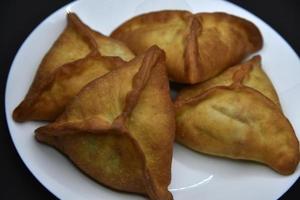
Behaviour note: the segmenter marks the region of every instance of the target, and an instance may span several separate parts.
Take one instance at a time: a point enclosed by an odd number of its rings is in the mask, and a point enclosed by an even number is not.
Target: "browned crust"
[[[261,57],[260,55],[256,55],[247,62],[242,64],[241,65],[237,71],[236,70],[232,77],[232,84],[229,86],[217,86],[209,89],[197,95],[190,98],[187,98],[183,99],[179,98],[178,99],[179,95],[176,97],[175,102],[175,106],[177,107],[185,104],[189,104],[189,103],[193,104],[193,102],[197,102],[199,98],[199,100],[203,98],[203,96],[208,95],[205,93],[209,93],[210,90],[214,90],[214,88],[230,88],[232,89],[241,87],[245,87],[250,88],[244,85],[243,82],[247,75],[249,75],[250,72],[253,68],[256,63],[260,63],[261,61]],[[274,102],[259,91],[258,91],[253,88],[252,89],[255,91],[259,93],[264,96],[272,102],[274,103]],[[277,107],[280,111],[281,109],[281,107],[277,105]],[[275,92],[276,96],[278,95]],[[237,66],[232,66],[235,67]]]
[[[196,96],[188,99],[180,100],[175,102],[175,107],[176,109],[181,107],[186,104],[191,105],[199,103],[201,101],[206,98],[212,93],[213,93],[217,90],[221,89],[228,90],[233,90],[240,89],[242,88],[259,94],[264,97],[265,101],[266,99],[265,103],[276,110],[280,111],[281,113],[281,109],[271,100],[260,92],[250,87],[245,86],[240,82],[240,75],[237,75],[238,80],[231,85],[229,86],[218,86],[211,88]]]
[[[156,46],[152,46],[152,47],[148,49],[146,55],[143,60],[142,66],[138,72],[133,79],[133,91],[129,92],[126,98],[126,102],[125,107],[122,113],[113,123],[112,127],[120,127],[120,120],[123,121],[123,125],[121,129],[125,129],[124,125],[127,119],[130,115],[137,103],[140,95],[148,80],[151,74],[152,69],[160,63],[164,62],[165,58],[164,52]],[[146,158],[142,148],[136,140],[134,140],[136,144],[138,150],[143,157],[144,167],[145,187],[150,199],[157,200],[169,199],[169,200],[173,199],[172,194],[168,192],[168,196],[160,197],[157,193],[155,187],[155,183],[154,183],[148,168],[146,164]],[[128,135],[131,135],[129,131],[128,130]]]
[[[216,86],[208,89],[196,96],[190,98],[180,99],[176,99],[175,104],[175,110],[179,110],[181,108],[186,105],[195,105],[215,94],[219,94],[219,90],[238,91],[242,90],[252,95],[259,96],[262,101],[275,112],[281,114],[283,118],[289,126],[291,131],[292,137],[294,138],[294,142],[299,146],[299,141],[298,141],[292,126],[288,119],[283,114],[280,106],[279,106],[270,99],[264,95],[260,92],[250,87],[243,85],[243,80],[249,73],[253,67],[253,63],[260,62],[261,58],[260,56],[256,56],[251,59],[251,62],[246,63],[239,68],[232,76],[233,83],[229,86]],[[276,163],[275,162],[273,167],[271,163],[267,164],[276,171],[281,174],[286,175],[292,174],[295,170],[297,166],[300,159],[300,151],[294,158],[283,161]]]
[[[191,104],[196,103],[207,96],[211,91],[215,90],[215,88],[229,88],[242,87],[243,85],[242,83],[244,79],[249,73],[250,71],[253,67],[253,63],[259,62],[260,59],[261,61],[261,57],[258,55],[252,58],[250,62],[246,63],[245,63],[233,74],[232,78],[232,82],[231,86],[217,86],[209,89],[197,95],[190,98],[180,99],[177,97],[175,101],[175,108],[180,107],[185,104]]]
[[[249,42],[252,46],[251,52],[254,52],[260,50],[263,46],[263,38],[258,28],[255,24],[248,20],[240,17],[223,12],[214,12],[210,13],[206,12],[201,13],[195,14],[196,17],[200,17],[201,18],[206,16],[204,15],[215,15],[221,20],[227,20],[231,23],[236,25],[244,30],[246,30]]]
[[[129,131],[126,131],[125,123],[127,119],[130,115],[137,103],[140,95],[143,89],[147,83],[149,78],[151,74],[152,69],[160,63],[164,62],[165,58],[165,54],[161,49],[156,46],[153,46],[147,50],[146,55],[143,60],[142,65],[138,72],[133,79],[133,89],[128,94],[126,98],[126,102],[123,111],[120,116],[115,119],[112,126],[113,128],[118,127],[122,130],[128,134],[135,144],[137,149],[140,153],[144,164],[144,168],[145,186],[147,193],[151,199],[156,200],[163,200],[156,191],[155,187],[155,183],[154,183],[148,168],[146,164],[146,158],[141,146],[139,144],[134,138]],[[173,199],[172,195],[170,192],[166,198],[170,200]]]
[[[84,61],[84,60],[89,58],[92,54],[98,54],[96,53],[98,52],[94,51],[93,52],[84,58],[75,61],[64,65],[63,66],[56,69],[53,73],[49,75],[47,79],[42,79],[39,81],[39,85],[32,84],[32,88],[31,86],[29,93],[26,96],[24,100],[17,106],[13,112],[13,119],[18,122],[23,122],[29,120],[49,120],[47,119],[36,119],[33,117],[31,115],[33,107],[32,105],[34,105],[43,91],[51,86],[55,78],[56,74],[60,74],[60,71],[64,71],[63,67],[64,68],[69,68],[69,66],[73,66],[75,63],[79,63]]]
[[[201,13],[193,14],[187,11],[179,10],[165,10],[161,11],[151,12],[136,16],[130,19],[121,25],[110,34],[114,38],[121,39],[124,33],[132,31],[136,28],[135,25],[140,24],[164,23],[175,17],[179,17],[184,19],[188,25],[189,29],[186,39],[184,49],[184,66],[182,66],[184,70],[184,74],[176,77],[171,77],[175,81],[184,83],[188,83],[192,84],[204,81],[210,77],[204,77],[204,73],[202,62],[200,59],[199,50],[198,48],[206,48],[204,47],[198,47],[197,37],[201,36],[202,28],[202,22],[207,15],[214,16],[217,21],[227,21],[242,30],[245,30],[249,43],[243,55],[244,57],[235,58],[230,61],[231,65],[236,64],[249,54],[257,51],[262,48],[263,44],[263,39],[261,34],[258,28],[251,22],[247,20],[240,17],[221,12],[205,13]],[[231,66],[229,66],[223,66],[223,68],[227,68]],[[217,73],[220,73],[223,69]]]
[[[254,56],[249,62],[245,63],[234,73],[232,78],[233,82],[233,83],[238,84],[242,84],[243,81],[247,75],[249,75],[250,72],[256,63],[260,63],[261,62],[261,58],[258,54],[257,56]]]
[[[235,83],[234,83],[230,86],[218,86],[211,88],[196,96],[191,98],[182,100],[175,102],[175,108],[177,109],[185,105],[193,105],[198,103],[204,99],[205,99],[210,95],[220,89],[227,90],[234,90],[241,89],[241,88],[258,94],[264,97],[265,101],[265,103],[276,110],[280,111],[281,112],[280,108],[275,104],[267,97],[265,96],[260,92],[254,89],[243,85],[238,82],[237,82]]]
[[[146,169],[146,162],[145,157],[139,145],[135,139],[126,131],[119,129],[112,129],[109,127],[104,127],[100,130],[101,129],[95,130],[91,130],[93,129],[88,130],[78,127],[74,129],[73,127],[68,130],[64,130],[68,127],[67,126],[64,126],[60,127],[53,127],[47,128],[49,127],[43,127],[39,128],[35,131],[36,133],[35,138],[40,142],[46,143],[48,145],[53,145],[52,143],[48,141],[47,135],[50,135],[56,139],[55,137],[61,136],[61,134],[65,135],[66,134],[100,134],[104,135],[107,134],[126,135],[130,140],[135,147],[137,151],[137,153],[140,158],[141,159],[145,169]],[[124,187],[120,188],[113,185],[108,184],[104,182],[100,183],[111,189],[113,189],[122,192],[134,193],[143,195],[147,195],[144,192],[140,191],[133,191],[129,190]],[[90,177],[97,182],[100,182],[97,179],[81,169],[81,166],[76,163],[67,155],[63,152],[63,147],[59,144],[55,144],[54,148],[68,157],[72,163],[73,162],[78,168],[78,169],[88,176]],[[143,187],[147,188],[148,184],[145,182]],[[72,124],[69,126],[75,125],[76,127],[76,124]],[[60,129],[55,129],[57,128],[62,128]],[[148,175],[149,174],[145,172],[145,174],[147,174]]]
[[[65,64],[58,68],[54,70],[54,72],[49,75],[47,79],[43,79],[38,86],[38,87],[35,88],[35,92],[30,95],[27,95],[25,99],[16,107],[13,113],[13,117],[15,121],[20,122],[26,121],[29,120],[39,120],[52,121],[56,119],[57,115],[57,114],[43,118],[40,115],[37,119],[36,117],[31,115],[34,113],[33,108],[34,110],[33,105],[37,102],[40,96],[43,92],[44,91],[50,88],[54,84],[56,76],[57,77],[61,75],[59,74],[70,74],[70,75],[79,68],[83,67],[85,66],[80,64],[84,62],[87,60],[92,58],[95,59],[108,59],[113,63],[115,64],[115,69],[117,68],[124,63],[125,63],[123,60],[118,57],[108,57],[102,56],[97,52],[99,51],[93,51],[85,57],[69,63]],[[112,70],[114,69],[110,69],[108,70]]]
[[[148,168],[146,164],[146,158],[144,153],[141,147],[134,137],[130,133],[125,125],[127,119],[136,105],[138,101],[139,97],[149,78],[151,74],[152,69],[160,63],[164,61],[165,57],[164,52],[157,47],[158,46],[153,46],[146,52],[143,60],[142,65],[137,73],[133,78],[133,89],[127,94],[126,99],[125,106],[121,114],[115,119],[111,125],[104,121],[98,119],[94,121],[90,119],[87,124],[83,126],[79,123],[74,122],[69,124],[63,123],[52,124],[36,129],[36,139],[41,142],[46,142],[47,135],[52,136],[60,136],[68,134],[86,133],[99,134],[103,134],[111,131],[119,134],[123,134],[127,136],[132,142],[135,146],[138,153],[140,157],[143,162],[144,168],[144,186],[150,199],[157,200],[163,200],[157,193],[155,189],[155,184],[152,179],[151,175]],[[84,87],[88,87],[98,80],[97,78]],[[167,199],[169,200],[173,199],[171,193],[169,193]],[[105,185],[117,190],[120,188],[115,188],[111,185]],[[130,192],[137,192],[135,191],[127,191]]]
[[[202,13],[198,13],[193,15],[194,18],[197,19],[201,26],[203,20],[205,20],[206,16],[214,16],[216,20],[221,21],[226,21],[230,24],[241,29],[241,30],[245,30],[248,39],[249,45],[248,49],[244,53],[244,57],[236,58],[231,61],[231,65],[228,66],[223,68],[222,70],[217,73],[218,74],[226,69],[231,66],[236,64],[240,61],[246,56],[261,49],[263,45],[263,39],[261,34],[259,30],[256,26],[256,25],[246,19],[237,16],[222,12],[216,12],[208,13],[204,12]],[[197,55],[198,62],[197,65],[193,68],[198,70],[198,76],[195,76],[196,71],[195,69],[192,73],[186,75],[189,79],[189,83],[193,84],[196,83],[205,81],[208,78],[201,78],[205,72],[203,71],[203,67],[201,66],[202,62],[200,60],[199,50]],[[197,36],[201,37],[201,33],[204,28],[203,27]],[[206,48],[204,47],[198,47],[201,48]],[[218,56],[223,56],[221,55],[215,55]],[[190,71],[192,72],[192,70],[188,70]],[[189,77],[193,77],[192,79]],[[195,42],[197,42],[196,39]],[[192,28],[191,31],[192,33]],[[219,58],[214,58],[217,59]]]
[[[177,110],[184,106],[185,105],[193,105],[197,104],[215,94],[218,94],[219,90],[226,90],[231,91],[238,90],[242,90],[252,95],[259,96],[260,98],[264,103],[266,105],[276,112],[281,114],[283,118],[289,126],[291,131],[292,137],[294,141],[297,145],[295,145],[299,147],[299,142],[294,131],[292,126],[288,119],[286,118],[279,107],[271,100],[258,91],[250,87],[245,86],[241,84],[239,83],[241,82],[238,82],[234,83],[230,86],[217,86],[213,88],[209,89],[203,93],[195,97],[189,98],[191,99],[186,99],[181,101],[175,102],[175,109]],[[297,155],[291,159],[288,158],[287,160],[281,161],[277,163],[276,162],[268,163],[262,163],[269,166],[273,169],[279,173],[283,175],[289,175],[293,173],[295,171],[300,159],[300,154],[299,149]],[[252,161],[258,162],[260,162],[256,160]],[[231,158],[233,157],[229,157],[227,158]]]
[[[67,21],[68,25],[72,26],[83,38],[89,46],[92,52],[93,51],[97,51],[98,47],[97,43],[96,42],[93,38],[91,32],[92,30],[80,20],[78,16],[74,13],[68,13],[67,16]],[[33,93],[39,88],[40,83],[44,78],[45,77],[41,76],[43,68],[42,70],[40,67],[38,69],[34,80],[27,95],[26,95],[25,99]],[[45,65],[43,64],[49,62],[49,58],[47,55],[51,53],[50,50],[44,57],[40,65],[41,66]],[[52,47],[54,47],[58,45],[59,39],[59,37],[55,42]]]
[[[189,28],[190,30],[186,38],[186,43],[184,51],[184,68],[185,76],[188,80],[189,83],[196,83],[197,81],[197,77],[201,77],[204,73],[203,68],[199,65],[201,65],[199,53],[198,49],[198,45],[197,38],[202,28],[201,23],[198,19],[191,15],[189,23]]]
[[[17,106],[13,112],[13,119],[18,122],[22,122],[30,120],[38,120],[53,121],[58,115],[51,116],[44,118],[41,116],[37,117],[33,116],[33,106],[36,102],[43,91],[48,88],[53,84],[55,77],[62,73],[75,70],[74,67],[79,64],[90,58],[105,58],[98,50],[98,45],[93,35],[94,34],[104,37],[106,37],[101,34],[93,30],[88,26],[82,22],[76,14],[71,12],[67,14],[67,20],[68,24],[72,26],[79,34],[83,36],[84,39],[90,47],[91,52],[83,58],[65,64],[55,69],[53,73],[47,75],[47,77],[41,75],[43,69],[40,68],[39,67],[34,80],[27,94],[21,103]],[[110,57],[109,58],[112,62],[116,64],[116,68],[121,62],[122,65],[123,60],[117,57]],[[41,66],[48,61],[48,57],[49,51],[45,56],[40,65]],[[56,46],[57,40],[53,46]]]
[[[228,75],[226,80],[233,82],[246,85],[246,79],[251,76],[250,74],[254,68],[255,67],[259,68],[264,75],[267,80],[271,83],[271,82],[263,70],[261,64],[261,57],[260,55],[256,55],[249,60],[241,64],[236,65],[229,68],[224,72],[223,73],[227,74],[231,74],[231,78],[230,79]],[[180,101],[183,99],[190,98],[204,92],[205,90],[204,88],[208,89],[206,88],[216,87],[214,86],[206,87],[209,86],[212,82],[214,85],[214,78],[213,78],[204,83],[200,83],[193,86],[183,88],[178,94],[175,99],[175,101]],[[270,99],[281,108],[278,96],[273,86],[274,85],[270,85],[270,90],[273,91],[273,98]],[[223,74],[218,75],[223,77]],[[191,93],[190,92],[190,91],[194,91],[194,93]],[[218,79],[218,77],[215,78]],[[191,94],[187,95],[189,93]]]
[[[35,119],[28,118],[29,111],[30,113],[30,108],[32,104],[41,91],[53,78],[53,76],[48,77],[49,75],[45,78],[42,71],[43,69],[39,67],[37,71],[36,75],[30,88],[27,94],[24,99],[13,112],[13,119],[18,122],[23,122],[27,120],[37,120]],[[81,34],[91,49],[91,54],[95,54],[99,51],[97,51],[98,46],[91,34],[91,31],[89,27],[83,23],[75,13],[68,13],[67,16],[67,24],[75,28],[79,34]],[[49,51],[45,56],[42,61],[40,65],[41,67],[45,63],[49,61],[47,55],[51,52]],[[57,39],[53,45],[53,47],[57,46],[59,41],[59,39]],[[80,59],[80,60],[84,59],[90,55],[88,55],[84,58]],[[47,80],[47,83],[44,83],[45,80]],[[37,119],[40,120],[42,119]]]
[[[136,16],[128,20],[123,23],[112,32],[110,36],[114,38],[117,38],[125,32],[128,27],[129,27],[130,30],[132,28],[130,27],[136,23],[144,23],[146,24],[155,22],[166,22],[173,18],[175,16],[180,16],[181,18],[188,19],[192,14],[191,12],[183,10],[164,10],[162,11],[150,12],[139,15]]]
[[[94,50],[98,49],[98,46],[93,36],[92,37],[92,32],[94,32],[91,28],[82,22],[78,16],[74,13],[70,12],[67,16],[69,22],[74,25],[75,29],[81,34],[85,37],[88,42],[88,43],[91,47],[92,50]],[[97,32],[100,36],[101,34]]]
[[[152,46],[152,47],[146,51],[151,53],[149,54],[146,53],[146,55],[143,60],[142,65],[137,74],[134,76],[133,81],[133,89],[128,95],[127,94],[125,107],[122,114],[118,117],[124,118],[128,118],[128,117],[136,105],[139,98],[140,94],[145,86],[151,74],[151,69],[152,71],[153,67],[157,65],[157,63],[161,62],[165,59],[165,55],[163,51],[161,50],[156,46]]]

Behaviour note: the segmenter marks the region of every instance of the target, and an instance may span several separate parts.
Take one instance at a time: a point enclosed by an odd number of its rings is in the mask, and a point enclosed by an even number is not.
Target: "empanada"
[[[176,137],[177,141],[196,151],[208,154],[236,159],[250,160],[260,162],[265,164],[282,174],[289,174],[293,173],[297,166],[300,158],[299,151],[299,143],[292,127],[290,123],[281,110],[277,96],[270,82],[258,66],[252,64],[258,61],[258,56],[247,63],[231,68],[218,77],[188,91],[188,89],[175,101],[176,119]],[[232,76],[231,80],[227,79]]]
[[[117,56],[127,61],[133,58],[134,54],[121,42],[105,36],[91,29],[80,21],[80,19],[73,13],[68,13],[68,24],[63,32],[46,55],[40,65],[34,80],[28,93],[25,98],[15,110],[13,116],[16,121],[37,120],[54,120],[63,110],[67,102],[88,82],[106,73],[112,69],[115,62],[118,58],[105,58],[105,56],[113,57]],[[73,80],[76,76],[79,80]],[[92,74],[94,69],[95,74]]]
[[[135,17],[124,23],[113,32],[111,36],[124,42],[137,54],[141,53],[151,45],[156,44],[166,52],[168,73],[170,79],[176,82],[187,83],[195,83],[202,82],[216,75],[225,69],[238,63],[243,60],[246,56],[262,48],[262,36],[257,27],[252,23],[239,17],[224,13],[203,13],[193,14],[187,11],[167,11],[161,11],[148,13]]]
[[[163,51],[156,47],[151,47],[146,53],[139,56],[123,66],[91,82],[83,89],[79,93],[67,107],[65,111],[55,122],[36,130],[36,140],[52,145],[67,155],[78,167],[97,181],[114,189],[148,195],[152,200],[165,200],[172,199],[172,194],[168,191],[171,175],[172,150],[175,128],[175,120],[173,107],[170,97]]]
[[[30,120],[38,120],[53,121],[64,111],[65,107],[82,88],[91,81],[126,63],[117,57],[111,57],[101,56],[97,51],[84,58],[64,65],[55,70],[42,84],[37,91],[25,99],[14,111],[14,118],[19,121]]]

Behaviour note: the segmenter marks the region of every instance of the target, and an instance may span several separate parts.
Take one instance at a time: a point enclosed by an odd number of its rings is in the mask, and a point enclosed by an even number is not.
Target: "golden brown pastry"
[[[243,63],[229,68],[225,71],[217,76],[203,83],[196,84],[192,86],[187,87],[181,90],[176,98],[177,101],[191,98],[198,95],[211,88],[218,86],[230,86],[234,81],[233,76],[242,76],[241,80],[243,85],[253,88],[260,92],[271,100],[280,107],[280,102],[274,87],[273,87],[272,83],[269,78],[263,70],[261,66],[261,57],[258,55]]]
[[[139,54],[152,45],[156,44],[166,52],[168,73],[170,79],[176,82],[187,83],[195,83],[202,82],[216,75],[225,69],[238,63],[243,60],[246,56],[262,48],[262,37],[257,27],[252,23],[239,17],[224,13],[203,13],[193,14],[187,11],[170,11],[166,10],[164,11],[152,12],[137,16],[124,23],[113,32],[111,36],[124,42],[132,49],[134,53]]]
[[[134,57],[133,53],[122,43],[118,41],[105,36],[91,29],[80,21],[80,19],[73,13],[68,13],[68,24],[63,32],[46,55],[40,65],[34,80],[28,93],[25,98],[15,110],[13,116],[16,121],[39,120],[43,120],[52,121],[62,112],[67,102],[88,82],[104,74],[113,69],[116,64],[115,60],[129,60]],[[112,58],[117,55],[119,58]]]
[[[117,57],[111,57],[101,56],[98,52],[94,52],[84,58],[64,65],[55,70],[49,77],[42,82],[38,90],[26,98],[14,111],[14,118],[19,121],[30,120],[37,120],[54,121],[64,110],[66,106],[81,89],[91,81],[126,63]]]
[[[89,83],[73,100],[67,107],[65,111],[55,122],[36,130],[36,137],[38,141],[46,143],[55,147],[65,154],[82,170],[97,181],[114,189],[148,195],[152,200],[172,200],[172,194],[167,190],[171,177],[171,171],[172,151],[175,127],[175,120],[173,106],[170,98],[168,80],[164,60],[164,53],[158,47],[151,47],[146,53],[139,56],[123,66]]]
[[[203,84],[195,87],[190,90],[186,89],[183,93],[180,93],[175,103],[176,117],[176,137],[177,141],[196,151],[208,154],[236,159],[250,160],[260,162],[265,164],[282,174],[290,174],[294,172],[298,164],[300,156],[299,151],[299,143],[292,127],[288,120],[281,111],[278,99],[272,86],[266,76],[258,65],[259,57],[256,57],[247,63],[231,68],[221,75]]]

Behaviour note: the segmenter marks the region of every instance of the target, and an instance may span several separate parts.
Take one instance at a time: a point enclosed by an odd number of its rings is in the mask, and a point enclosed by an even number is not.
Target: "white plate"
[[[11,114],[14,108],[18,105],[25,95],[35,74],[37,68],[42,58],[63,29],[66,23],[66,12],[71,11],[77,13],[81,19],[93,28],[107,35],[126,19],[147,11],[166,9],[187,9],[193,12],[210,11],[225,11],[249,19],[258,26],[264,36],[264,46],[260,53],[263,59],[263,67],[271,79],[278,92],[284,112],[291,122],[300,139],[300,108],[298,104],[300,100],[300,65],[299,58],[287,43],[270,27],[254,15],[228,2],[217,0],[148,0],[143,2],[139,0],[116,0],[86,0],[74,2],[58,10],[40,24],[29,36],[19,50],[11,67],[6,88],[6,114],[11,136],[18,152],[26,165],[37,179],[56,196],[62,199],[98,199],[112,200],[123,199],[145,199],[140,196],[115,192],[96,183],[81,173],[63,156],[51,147],[37,143],[33,136],[34,131],[41,123],[32,122],[22,123],[15,123],[12,119]],[[242,162],[201,155],[176,144],[172,168],[172,180],[170,188],[176,200],[195,199],[211,200],[220,199],[266,199],[276,199],[286,191],[295,181],[299,177],[300,171],[299,166],[293,175],[287,176],[281,176],[265,166],[250,162]]]

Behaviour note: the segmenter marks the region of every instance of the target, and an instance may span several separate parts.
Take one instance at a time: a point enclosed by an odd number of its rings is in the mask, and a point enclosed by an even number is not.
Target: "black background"
[[[17,51],[23,42],[30,33],[39,23],[56,10],[71,1],[65,0],[13,0],[9,1],[1,1],[0,6],[0,60],[1,74],[0,78],[1,88],[1,114],[0,153],[0,200],[6,200],[11,199],[15,200],[22,199],[30,199],[32,200],[41,199],[45,200],[50,199],[56,199],[53,195],[46,190],[31,174],[25,166],[18,155],[12,143],[6,123],[4,107],[4,93],[6,81],[10,66]],[[300,52],[300,1],[296,0],[274,0],[270,1],[236,0],[230,1],[242,7],[256,15],[270,25],[286,39],[299,56]],[[298,194],[300,197],[300,179],[281,197],[281,200],[288,200],[297,199]]]

